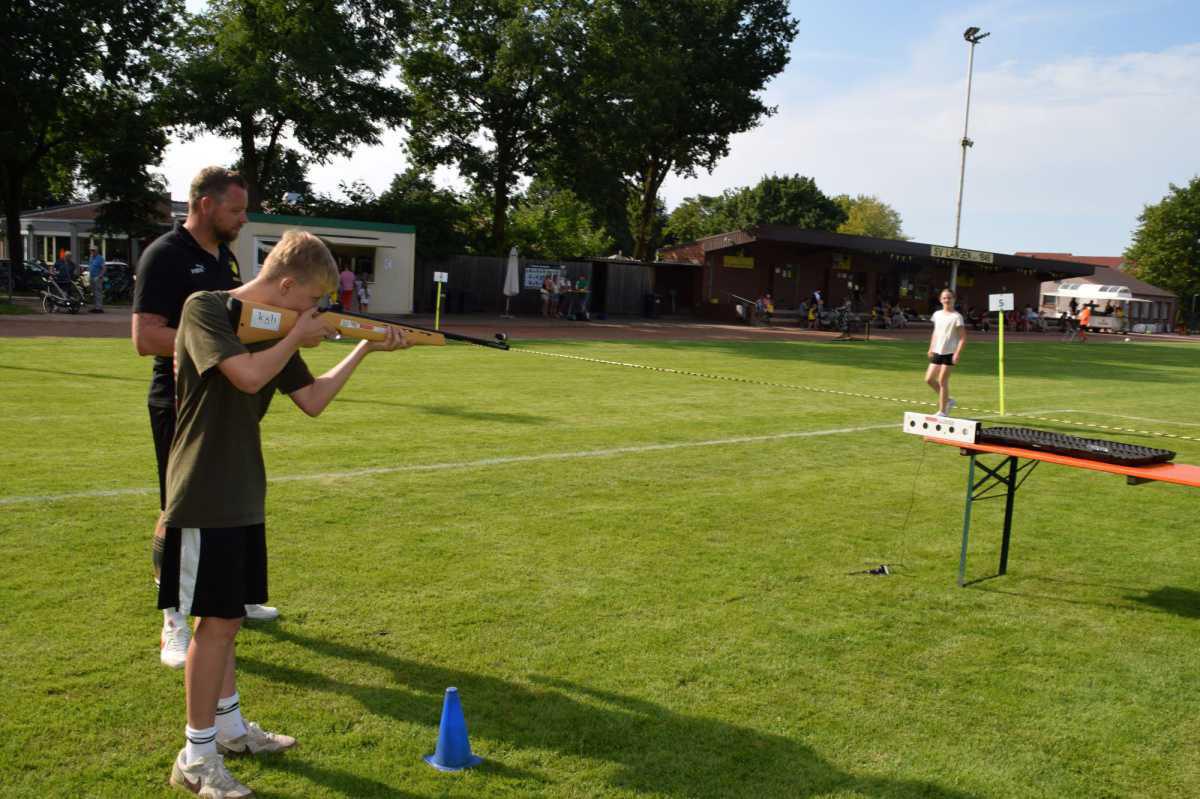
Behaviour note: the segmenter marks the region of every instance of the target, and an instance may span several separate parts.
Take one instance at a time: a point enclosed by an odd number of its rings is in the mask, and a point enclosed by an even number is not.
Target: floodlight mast
[[[970,45],[969,52],[967,94],[963,136],[961,142],[962,151],[955,226],[954,249],[958,248],[959,244],[961,221],[962,200],[965,177],[965,166],[968,148],[973,146],[973,142],[968,136],[970,103],[973,71],[973,57],[975,45],[988,36],[990,32],[980,32],[980,28],[972,26],[967,28],[964,32],[963,37]],[[956,292],[958,261],[954,260],[951,267],[950,290]]]

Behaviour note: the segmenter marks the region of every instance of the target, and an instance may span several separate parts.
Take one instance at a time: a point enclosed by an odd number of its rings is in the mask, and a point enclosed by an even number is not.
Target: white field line
[[[1200,427],[1200,423],[1176,421],[1147,417],[1119,414],[1114,413],[1089,410],[1064,410],[1050,412],[1071,413],[1085,415],[1093,415],[1110,417],[1136,421],[1148,422],[1175,426]]]
[[[475,469],[504,465],[580,459],[677,450],[704,447],[759,443],[801,438],[847,434],[893,428],[901,431],[902,427],[900,420],[889,423],[763,435],[609,448],[604,449],[516,456],[503,456],[472,461],[406,465],[389,467],[372,467],[342,471],[286,475],[269,478],[270,483],[336,480],[368,476],[407,473]],[[98,490],[48,495],[0,497],[0,506],[20,504],[60,502],[69,500],[148,495],[157,493],[157,487]]]

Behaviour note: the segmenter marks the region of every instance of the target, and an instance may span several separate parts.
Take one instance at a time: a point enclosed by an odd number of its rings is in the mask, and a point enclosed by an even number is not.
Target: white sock
[[[186,618],[177,608],[169,608],[163,610],[164,621],[164,625],[169,624],[176,627],[185,627],[187,623]]]
[[[234,739],[246,734],[247,730],[240,709],[239,693],[235,691],[230,697],[220,699],[216,711],[216,729],[221,740],[226,741]]]
[[[203,729],[195,729],[187,725],[185,729],[186,743],[184,759],[186,764],[191,764],[200,758],[209,757],[216,755],[216,738],[217,730],[216,726]]]

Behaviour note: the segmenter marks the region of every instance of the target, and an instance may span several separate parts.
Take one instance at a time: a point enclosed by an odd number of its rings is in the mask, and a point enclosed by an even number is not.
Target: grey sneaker
[[[169,781],[171,785],[206,799],[243,799],[254,795],[249,788],[238,781],[226,770],[222,757],[218,755],[198,759],[189,765],[184,762],[185,749],[180,751],[174,763]]]
[[[257,604],[245,604],[246,618],[251,620],[266,621],[275,620],[279,615],[278,609],[274,607]]]
[[[944,415],[949,416],[953,410],[957,403],[954,398],[948,398]]]
[[[186,622],[179,624],[164,618],[160,639],[160,661],[165,665],[174,669],[182,669],[185,664],[190,638],[190,631]]]
[[[246,722],[247,732],[241,736],[227,741],[217,740],[216,744],[219,753],[225,756],[233,757],[280,752],[294,747],[298,741],[290,736],[264,731],[256,722]]]

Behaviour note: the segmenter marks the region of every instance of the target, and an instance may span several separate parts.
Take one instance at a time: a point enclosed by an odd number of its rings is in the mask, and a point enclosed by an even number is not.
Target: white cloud
[[[1009,252],[1021,249],[1067,250],[1082,254],[1120,254],[1143,204],[1160,200],[1170,182],[1183,183],[1200,170],[1195,144],[1200,117],[1200,44],[1165,50],[1103,57],[1072,58],[1036,65],[1009,63],[986,70],[976,65],[969,134],[977,145],[968,154],[962,233],[962,246]],[[907,234],[921,241],[952,241],[966,77],[956,70],[957,79],[936,80],[928,64],[937,58],[918,47],[911,70],[833,97],[811,98],[802,106],[784,107],[761,127],[734,139],[731,153],[712,174],[689,180],[670,178],[663,192],[670,208],[685,196],[751,184],[768,172],[812,175],[826,193],[874,193],[901,211]]]

